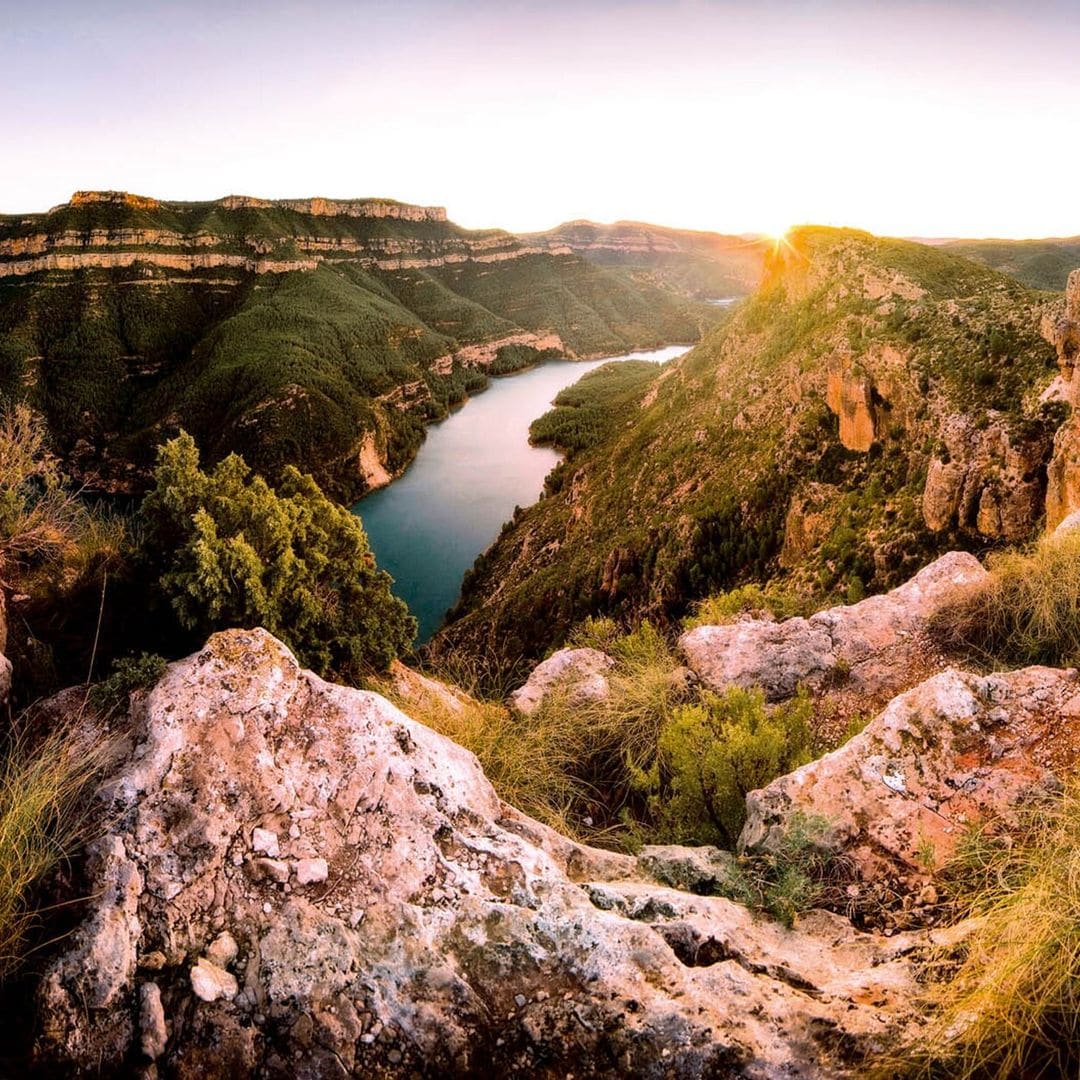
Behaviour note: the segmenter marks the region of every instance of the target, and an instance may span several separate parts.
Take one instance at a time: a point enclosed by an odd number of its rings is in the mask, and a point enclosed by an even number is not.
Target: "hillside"
[[[311,471],[341,498],[352,498],[404,468],[422,440],[423,425],[486,384],[487,372],[506,372],[551,355],[585,357],[696,339],[717,313],[617,270],[604,270],[558,246],[529,243],[499,230],[467,231],[447,221],[444,210],[384,200],[267,200],[235,196],[208,203],[172,203],[114,192],[83,192],[45,214],[0,217],[0,392],[25,395],[44,411],[70,470],[93,488],[125,492],[141,487],[154,445],[182,426],[191,432],[211,459],[239,449],[253,466],[270,474],[287,461]]]
[[[1075,237],[1023,240],[952,240],[943,245],[946,250],[980,262],[1010,275],[1032,288],[1051,290],[1063,290],[1069,274],[1080,262],[1080,235]]]
[[[542,233],[528,234],[528,241],[554,251],[568,249],[599,265],[627,269],[640,280],[648,280],[696,299],[707,300],[746,295],[758,285],[761,278],[768,241],[760,237],[739,236],[673,228],[631,221],[602,224],[580,220],[568,222]]]
[[[473,569],[436,649],[482,654],[541,656],[590,614],[675,619],[696,600],[750,580],[774,582],[801,598],[860,595],[894,586],[942,550],[1024,541],[1033,536],[1044,511],[1046,466],[1065,405],[1042,399],[1056,372],[1054,349],[1040,336],[1040,318],[1059,301],[1029,291],[1008,277],[936,248],[849,231],[805,227],[792,234],[770,257],[764,285],[695,350],[666,366],[648,388],[639,385],[636,421],[616,426],[570,457],[549,478],[547,498],[517,516]]]

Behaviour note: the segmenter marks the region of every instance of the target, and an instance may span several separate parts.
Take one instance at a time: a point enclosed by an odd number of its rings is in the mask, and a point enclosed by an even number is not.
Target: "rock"
[[[646,845],[638,854],[638,865],[648,874],[663,884],[701,895],[717,894],[731,879],[735,868],[735,859],[731,853],[710,846],[688,847],[676,845]]]
[[[290,875],[289,864],[283,861],[266,858],[252,859],[251,866],[253,875],[258,880],[272,881],[281,884],[288,882]]]
[[[923,646],[922,638],[931,617],[960,590],[971,587],[986,577],[986,572],[973,555],[952,551],[929,565],[902,586],[886,594],[869,597],[853,605],[833,608],[806,618],[792,618],[779,623],[754,618],[723,626],[701,626],[683,634],[678,645],[688,664],[706,685],[718,691],[731,686],[761,687],[770,702],[791,697],[801,685],[817,691],[827,684],[844,683],[861,692],[875,695],[892,694],[910,684],[913,662]]]
[[[278,836],[275,832],[262,828],[255,828],[252,832],[252,847],[254,851],[262,853],[273,859],[277,859],[280,853]]]
[[[533,670],[525,684],[510,696],[510,705],[522,715],[531,715],[538,710],[548,695],[556,688],[566,694],[571,705],[607,699],[609,686],[606,674],[614,665],[614,659],[594,648],[560,649]]]
[[[1071,513],[1060,521],[1054,529],[1055,534],[1062,535],[1080,528],[1080,510]]]
[[[139,1012],[140,1046],[143,1055],[154,1061],[163,1054],[168,1041],[168,1032],[159,988],[155,982],[146,982],[139,987]]]
[[[303,885],[318,883],[328,880],[328,866],[326,860],[321,858],[299,859],[295,865],[295,871],[298,884]]]
[[[238,991],[237,980],[232,974],[224,970],[206,958],[200,958],[191,969],[190,974],[191,987],[196,997],[205,1002],[212,1003],[222,998],[232,1002]]]
[[[839,437],[843,446],[851,450],[868,451],[872,445],[877,434],[877,411],[875,405],[875,387],[869,376],[853,374],[850,368],[850,360],[845,358],[839,362],[831,365],[828,373],[826,399],[828,406],[839,418]]]
[[[864,879],[884,873],[925,871],[928,864],[941,865],[969,823],[986,817],[1008,820],[1019,804],[1033,792],[1057,789],[1057,775],[1074,766],[1080,747],[1074,714],[1080,714],[1080,682],[1075,671],[1036,667],[986,677],[946,670],[892,701],[864,730],[839,749],[752,793],[747,798],[748,817],[739,844],[750,851],[770,848],[782,834],[796,812],[819,817],[829,823],[828,846],[848,856]]]
[[[230,932],[224,931],[216,937],[207,950],[206,956],[209,961],[221,968],[227,968],[236,958],[239,951],[238,944]]]
[[[784,929],[720,896],[702,897],[660,884],[636,859],[576,844],[501,802],[471,754],[408,718],[378,694],[328,684],[300,668],[285,648],[263,631],[232,631],[214,636],[200,653],[176,664],[135,708],[132,750],[99,791],[103,836],[88,864],[83,921],[47,965],[37,1003],[36,1062],[51,1075],[116,1075],[142,1044],[143,1023],[135,951],[161,951],[168,963],[156,979],[177,1022],[156,1062],[162,1076],[508,1075],[841,1076],[911,1030],[917,988],[907,956],[933,939],[915,934],[874,939],[835,916],[807,916],[795,930]],[[333,888],[290,893],[249,873],[252,821],[277,832],[283,857],[299,863],[315,852],[335,869]],[[712,852],[645,852],[653,870],[685,864],[687,882],[701,883],[722,860]],[[202,952],[218,952],[224,921],[247,958],[235,978]],[[201,956],[186,979],[176,978],[191,956]]]

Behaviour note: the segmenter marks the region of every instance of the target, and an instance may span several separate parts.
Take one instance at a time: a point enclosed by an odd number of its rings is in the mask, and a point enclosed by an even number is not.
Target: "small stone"
[[[235,977],[204,957],[199,959],[190,972],[191,989],[199,999],[206,1002],[213,1002],[222,998],[227,1001],[233,1001],[238,991],[238,985]]]
[[[140,1044],[143,1055],[151,1060],[156,1060],[164,1052],[168,1037],[168,1032],[159,988],[155,982],[145,982],[139,989],[139,1010]]]
[[[270,914],[273,909],[272,904],[268,902],[263,902],[262,909],[265,914]]]
[[[524,995],[519,993],[515,997],[515,1003],[518,1008],[523,1008],[528,1004],[528,1000]]]
[[[924,905],[933,905],[937,903],[939,899],[938,893],[935,887],[931,884],[927,884],[920,892],[919,897],[919,902]]]
[[[366,912],[362,909],[357,909],[351,913],[349,921],[352,928],[356,928],[364,918]]]
[[[239,949],[237,942],[230,932],[224,931],[215,938],[206,953],[207,959],[219,967],[226,968],[236,959]]]
[[[318,883],[327,880],[328,874],[328,865],[325,859],[321,858],[301,859],[295,863],[295,870],[297,882],[302,885]]]
[[[258,858],[251,861],[251,873],[258,880],[270,881],[280,883],[288,882],[290,871],[286,861],[268,858]]]
[[[399,1050],[393,1049],[388,1052],[387,1059],[390,1064],[400,1064],[403,1056]]]
[[[294,822],[289,826],[289,837],[295,840],[299,838],[301,834],[300,827]]]
[[[254,851],[262,853],[273,859],[277,858],[280,854],[278,838],[276,833],[266,829],[255,827],[252,833],[252,847]]]
[[[139,966],[146,970],[157,971],[162,969],[166,966],[167,960],[164,954],[157,950],[146,953],[139,959]]]

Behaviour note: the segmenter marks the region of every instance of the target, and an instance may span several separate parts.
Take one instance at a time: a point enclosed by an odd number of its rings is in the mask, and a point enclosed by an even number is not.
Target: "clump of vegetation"
[[[767,711],[762,692],[732,688],[723,694],[701,693],[695,702],[677,707],[659,732],[655,761],[649,771],[636,773],[637,785],[648,794],[650,812],[659,838],[670,841],[714,844],[733,849],[746,818],[746,795],[812,759],[811,702],[805,693]]]
[[[90,786],[109,757],[109,743],[88,729],[59,728],[40,741],[14,735],[0,758],[0,979],[10,975],[25,959],[27,935],[40,917],[32,901],[33,890],[51,870],[89,839],[91,823],[85,802]]]
[[[1022,665],[1031,664],[1065,665],[1080,662],[1080,530],[1046,536],[1029,550],[996,554],[989,561],[990,575],[978,585],[960,595],[935,617],[933,629],[944,644],[992,664]]]
[[[728,879],[721,884],[721,892],[730,898],[768,913],[789,928],[799,915],[816,907],[839,903],[838,890],[851,879],[847,860],[836,855],[827,844],[831,824],[823,817],[798,811],[791,816],[783,832],[767,850],[738,858]]]
[[[104,680],[91,688],[89,702],[101,712],[108,713],[123,707],[133,692],[150,687],[157,683],[164,673],[167,665],[165,658],[159,655],[145,652],[138,656],[125,657],[114,661],[112,673]]]
[[[936,1014],[932,1030],[912,1052],[912,1070],[966,1080],[1028,1076],[1074,1076],[1080,1068],[1080,852],[1080,789],[1074,780],[1062,797],[1035,806],[1019,835],[1010,844],[984,839],[971,842],[959,857],[967,907],[980,921],[961,949],[958,968],[948,979],[931,987],[929,1002]]]
[[[367,670],[382,670],[411,644],[416,625],[403,602],[392,595],[390,577],[376,568],[360,519],[322,494],[313,479],[288,466],[276,490],[251,473],[242,458],[232,454],[209,472],[201,471],[196,443],[186,433],[162,446],[155,474],[156,485],[143,502],[141,520],[146,534],[142,557],[161,569],[160,588],[182,627],[200,637],[227,627],[260,625],[286,642],[306,666],[355,678]]]
[[[805,598],[785,589],[773,581],[763,586],[757,583],[750,583],[716,594],[697,602],[691,615],[684,620],[683,624],[686,629],[704,625],[722,625],[733,622],[743,615],[758,617],[768,615],[780,620],[807,614],[814,605]]]

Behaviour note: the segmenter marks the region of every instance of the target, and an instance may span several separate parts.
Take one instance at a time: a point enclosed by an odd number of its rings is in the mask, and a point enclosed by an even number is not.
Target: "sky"
[[[39,211],[66,200],[75,189],[116,188],[166,199],[210,199],[233,193],[275,197],[384,196],[447,207],[451,218],[466,226],[540,230],[572,218],[632,219],[725,232],[780,232],[797,223],[850,225],[889,235],[1030,237],[1080,234],[1080,1],[928,2],[622,0],[388,0],[116,0],[0,0],[0,213]]]

